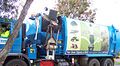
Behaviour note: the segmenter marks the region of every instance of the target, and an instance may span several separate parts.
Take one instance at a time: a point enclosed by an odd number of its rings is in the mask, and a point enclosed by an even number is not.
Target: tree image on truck
[[[64,16],[60,16],[55,18],[58,20],[54,21],[50,19],[43,18],[43,16],[39,14],[36,15],[30,18],[28,23],[27,21],[24,22],[19,30],[17,38],[15,39],[12,47],[3,65],[4,66],[31,66],[34,64],[36,64],[38,66],[114,66],[114,58],[117,57],[120,51],[120,40],[120,32],[112,26],[105,26],[99,25],[92,23],[82,21],[74,19],[71,19]],[[10,31],[9,33],[11,34],[15,25],[14,22],[6,22],[0,21],[0,44],[0,49],[1,49],[5,46],[6,42],[9,37],[10,36],[5,36],[1,35],[4,31],[1,29],[4,29],[6,25],[6,28]],[[8,25],[8,29],[7,27]]]

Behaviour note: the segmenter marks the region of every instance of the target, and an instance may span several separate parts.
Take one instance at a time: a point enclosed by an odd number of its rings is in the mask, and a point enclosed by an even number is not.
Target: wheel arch
[[[110,56],[106,57],[106,56],[102,57],[88,57],[88,62],[89,60],[94,58],[99,60],[100,61],[103,59],[109,58],[110,59],[113,61],[114,61],[114,57]]]
[[[104,58],[100,61],[101,65],[102,66],[106,66],[106,64],[109,64],[110,66],[114,66],[114,58]]]
[[[3,66],[5,66],[5,63],[9,62],[10,60],[17,59],[21,59],[26,62],[28,66],[32,66],[31,65],[29,58],[28,59],[27,55],[19,53],[12,53],[8,54],[8,55],[5,61],[4,62]]]

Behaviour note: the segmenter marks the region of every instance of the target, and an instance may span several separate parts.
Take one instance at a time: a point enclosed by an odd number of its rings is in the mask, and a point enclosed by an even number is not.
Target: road
[[[116,66],[120,66],[120,65],[113,65]]]

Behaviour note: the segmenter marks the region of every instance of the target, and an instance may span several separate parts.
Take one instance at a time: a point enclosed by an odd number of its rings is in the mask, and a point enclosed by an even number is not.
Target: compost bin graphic
[[[71,49],[71,51],[75,50],[73,51],[80,51],[84,52],[82,51],[86,51],[89,52],[87,51],[100,52],[107,52],[108,50],[109,39],[109,35],[108,28],[104,26],[94,24],[94,23],[85,22],[77,20],[67,18],[66,21],[67,19],[66,23],[67,21],[67,49],[65,50],[70,51]]]

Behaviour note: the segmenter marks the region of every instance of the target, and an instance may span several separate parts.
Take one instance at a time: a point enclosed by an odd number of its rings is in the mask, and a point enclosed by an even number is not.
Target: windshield
[[[0,37],[4,38],[8,38],[10,34],[10,23],[6,23],[2,22],[0,24]]]

